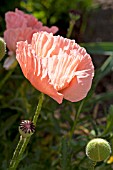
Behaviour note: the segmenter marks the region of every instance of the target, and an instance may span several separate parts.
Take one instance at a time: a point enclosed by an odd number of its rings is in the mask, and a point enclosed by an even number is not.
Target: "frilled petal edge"
[[[35,51],[33,50],[32,49],[30,45],[28,45],[27,41],[25,42],[18,42],[17,45],[16,58],[20,65],[24,75],[31,83],[36,89],[48,95],[59,103],[59,104],[62,103],[63,97],[63,95],[55,90],[53,86],[53,85],[50,84],[49,81],[48,75],[43,76],[44,72],[42,66],[43,66],[46,59],[46,58],[43,60],[35,55]]]
[[[86,97],[87,94],[91,87],[92,81],[94,74],[94,68],[93,64],[89,55],[87,54],[86,56],[82,56],[81,58],[81,62],[80,62],[76,72],[75,71],[75,76],[70,83],[68,87],[60,91],[59,92],[63,94],[65,99],[70,101],[72,102],[76,102],[81,100]]]

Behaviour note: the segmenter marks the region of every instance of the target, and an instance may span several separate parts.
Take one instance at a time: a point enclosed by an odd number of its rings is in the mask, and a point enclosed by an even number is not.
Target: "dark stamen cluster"
[[[35,125],[33,124],[34,123],[28,120],[22,120],[20,124],[20,129],[25,133],[30,133],[28,134],[33,133],[35,132]]]

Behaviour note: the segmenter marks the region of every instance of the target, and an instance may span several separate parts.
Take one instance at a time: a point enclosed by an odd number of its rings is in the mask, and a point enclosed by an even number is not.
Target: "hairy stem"
[[[68,32],[67,33],[66,37],[69,38],[70,38],[75,24],[75,21],[73,20],[71,20],[69,24]]]
[[[12,159],[10,163],[9,169],[7,170],[16,170],[16,169],[20,162],[22,158],[22,156],[28,144],[31,137],[24,138],[21,136],[17,146],[14,152]],[[38,119],[41,109],[44,98],[44,94],[42,92],[39,99],[39,101],[38,106],[37,106],[34,117],[33,118],[33,122],[35,126],[36,124]]]
[[[21,135],[20,138],[20,139],[16,148],[13,155],[12,159],[10,163],[10,167],[9,170],[12,170],[15,162],[18,161],[15,159],[18,159],[19,152],[21,148],[23,143],[23,139]]]
[[[71,139],[74,133],[75,128],[77,124],[78,119],[82,109],[84,102],[84,100],[82,100],[79,107],[77,112],[75,116],[74,122],[72,128],[70,132],[70,139]]]
[[[93,160],[89,166],[89,169],[87,170],[94,170],[97,162],[94,161]]]

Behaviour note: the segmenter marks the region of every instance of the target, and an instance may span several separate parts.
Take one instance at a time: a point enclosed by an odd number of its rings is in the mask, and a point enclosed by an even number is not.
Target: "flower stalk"
[[[14,164],[18,161],[16,160],[17,158],[20,159],[18,157],[20,149],[21,149],[23,143],[23,139],[21,135],[20,138],[20,139],[17,146],[15,150],[11,161],[10,164],[9,170],[13,170],[15,168],[12,168],[16,165]]]
[[[74,122],[72,128],[70,132],[70,138],[71,140],[74,133],[74,131],[78,121],[82,108],[83,108],[84,100],[82,100],[79,107],[77,112],[75,116]]]
[[[23,154],[30,140],[31,136],[29,137],[25,137],[27,138],[20,136],[20,139],[16,148],[13,155],[12,159],[10,163],[9,169],[7,170],[16,170],[16,169],[20,162]],[[38,119],[42,106],[42,104],[44,99],[44,95],[45,94],[41,93],[39,100],[38,106],[37,106],[34,117],[33,118],[33,122],[35,126],[36,124]]]
[[[66,37],[69,38],[70,38],[74,28],[75,22],[74,20],[71,20],[69,24],[69,26]]]
[[[94,170],[97,163],[96,161],[91,161],[91,163],[88,169],[89,170]]]

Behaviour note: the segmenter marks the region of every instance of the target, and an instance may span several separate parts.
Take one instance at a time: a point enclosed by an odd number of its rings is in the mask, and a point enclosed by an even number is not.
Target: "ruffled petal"
[[[15,14],[21,15],[19,16],[23,18],[27,21],[26,22],[28,27],[32,27],[32,29],[37,29],[37,31],[35,32],[45,31],[49,33],[53,33],[54,34],[58,31],[58,27],[54,26],[50,27],[50,28],[46,26],[42,26],[44,25],[33,16],[29,14],[26,14],[20,10],[19,11],[16,7]]]
[[[25,18],[22,16],[14,12],[8,12],[5,14],[6,27],[7,29],[16,28],[20,28],[18,27],[22,28],[25,28],[27,26],[27,22]]]
[[[76,44],[74,40],[70,40],[59,36],[53,36],[52,32],[50,34],[46,32],[39,32],[41,33],[37,33],[33,34],[32,42],[33,43],[29,44],[26,42],[18,42],[17,49],[17,59],[20,64],[21,67],[23,72],[26,77],[31,83],[35,88],[51,97],[59,103],[61,103],[63,98],[73,102],[76,102],[83,99],[87,94],[91,87],[92,81],[94,74],[94,67],[91,58],[87,53],[85,49]]]
[[[81,100],[86,97],[87,94],[91,87],[92,81],[94,74],[94,67],[90,57],[87,53],[86,55],[80,57],[80,62],[77,68],[77,71],[75,72],[75,76],[70,83],[68,87],[60,91],[64,96],[64,98],[72,102],[76,102]]]
[[[18,32],[13,32],[13,31],[11,28],[10,30],[6,30],[4,33],[4,39],[9,50],[11,51],[15,51],[16,49],[16,37],[18,36]],[[14,35],[15,35],[15,36],[14,37]]]
[[[53,36],[53,35],[51,32],[50,34],[46,32],[38,32],[40,33],[36,32],[38,33],[33,34],[32,41],[32,46],[36,52],[38,56],[43,58],[44,57],[51,57],[55,55],[58,55],[60,50],[61,49],[68,54],[70,54],[72,50],[76,48],[77,49],[79,48],[77,44],[76,45],[74,40],[70,40],[66,38],[64,38],[60,36]]]
[[[46,32],[55,34],[58,30],[58,27],[54,26],[53,26],[50,28],[46,26],[44,26],[39,30],[42,31],[46,31]]]
[[[4,33],[4,38],[8,48],[10,51],[14,51],[15,53],[16,49],[16,43],[19,41],[23,41],[27,40],[30,44],[32,37],[33,33],[37,32],[35,31],[37,30],[33,30],[29,27],[28,27],[21,29],[22,28],[10,29],[6,30]]]
[[[18,42],[17,44],[16,57],[26,78],[27,78],[36,89],[48,95],[58,102],[58,103],[62,103],[63,97],[63,95],[56,91],[53,86],[49,83],[47,74],[46,69],[47,61],[46,61],[47,59],[38,58],[35,53],[35,52],[32,48],[30,44],[29,46],[27,42]],[[45,66],[45,70],[44,72],[44,68]]]
[[[59,91],[66,88],[75,75],[76,70],[79,63],[79,59],[78,61],[79,56],[77,54],[76,57],[71,55],[68,55],[68,54],[64,52],[60,49],[60,51],[58,55],[57,56],[55,55],[52,57],[48,58],[48,70],[49,80],[50,82],[54,87],[57,91]]]

